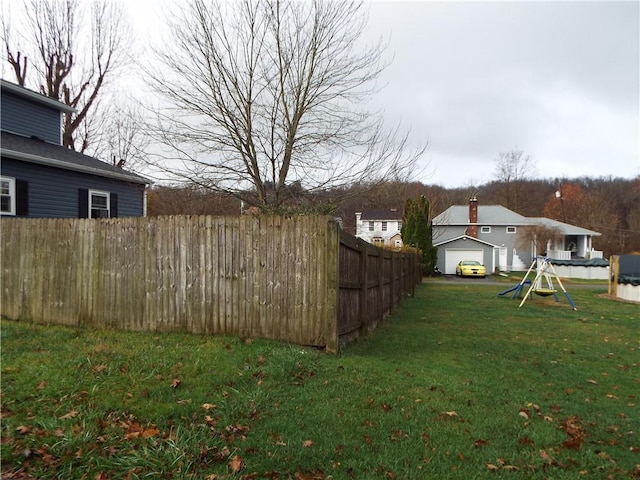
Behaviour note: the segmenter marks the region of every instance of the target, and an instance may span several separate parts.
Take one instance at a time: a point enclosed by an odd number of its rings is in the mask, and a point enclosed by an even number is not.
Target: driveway
[[[441,275],[443,276],[431,277],[423,277],[422,283],[455,284],[472,284],[495,285],[507,288],[515,285],[520,282],[520,279],[516,278],[510,280],[506,278],[498,279],[492,276],[488,276],[484,278],[464,277],[459,277],[455,275]],[[578,288],[589,288],[598,289],[607,288],[608,284],[604,281],[601,283],[573,283],[569,281],[563,281],[563,284],[567,290]],[[531,273],[528,279],[532,280],[536,277]],[[557,285],[557,281],[553,278],[554,285]]]

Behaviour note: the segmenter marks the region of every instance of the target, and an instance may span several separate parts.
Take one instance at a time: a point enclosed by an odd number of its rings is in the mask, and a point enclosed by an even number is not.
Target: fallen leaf
[[[59,418],[59,419],[64,420],[76,417],[77,416],[79,412],[75,410],[71,410],[71,411],[64,415],[60,417]]]
[[[32,428],[31,426],[27,425],[21,425],[16,428],[16,431],[21,434],[26,434],[31,432]]]
[[[151,427],[151,428],[146,429],[142,432],[142,436],[143,438],[147,438],[155,436],[159,434],[160,433],[159,429],[155,427]]]
[[[544,450],[540,450],[539,452],[540,456],[544,459],[547,464],[553,464],[554,462],[550,455],[545,451]]]
[[[520,410],[518,415],[522,417],[527,420],[529,419],[529,413],[525,410]]]
[[[305,440],[303,443],[303,448],[309,448],[314,445],[314,442],[311,440]]]
[[[590,383],[596,385],[599,383],[594,379],[587,379],[587,383]]]
[[[488,445],[490,443],[486,440],[482,439],[479,439],[474,442],[474,447],[477,448],[483,447]]]
[[[237,473],[242,470],[244,466],[244,462],[242,458],[237,455],[234,455],[229,462],[229,467],[233,473]]]
[[[171,383],[171,388],[176,388],[181,384],[181,380],[177,378],[174,378]]]
[[[493,464],[486,464],[487,469],[491,471],[496,471],[500,468],[499,467]]]
[[[201,405],[201,408],[206,411],[217,408],[215,404],[207,403],[205,403]]]
[[[519,445],[520,444],[523,445],[534,446],[534,441],[531,439],[527,437],[523,437],[518,440]]]

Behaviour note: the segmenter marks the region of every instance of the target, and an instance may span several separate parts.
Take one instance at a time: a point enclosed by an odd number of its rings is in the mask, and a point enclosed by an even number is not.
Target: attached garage
[[[482,249],[474,250],[463,250],[452,248],[445,249],[445,269],[444,273],[452,275],[456,273],[456,265],[462,260],[476,260],[479,262],[484,264],[484,252]]]
[[[437,267],[447,275],[455,275],[456,265],[462,260],[476,260],[482,263],[486,268],[489,275],[495,270],[496,264],[496,257],[499,247],[466,235],[457,237],[433,244],[438,250]]]

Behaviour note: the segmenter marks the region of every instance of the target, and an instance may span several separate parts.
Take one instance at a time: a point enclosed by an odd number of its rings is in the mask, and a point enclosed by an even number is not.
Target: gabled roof
[[[398,209],[373,209],[369,210],[362,210],[360,220],[384,220],[402,220],[402,211]]]
[[[140,184],[151,184],[150,180],[89,156],[61,146],[45,142],[41,140],[24,137],[6,132],[1,132],[0,153],[4,157],[64,169]]]
[[[64,112],[72,113],[76,112],[76,109],[70,106],[56,100],[14,83],[9,82],[3,79],[0,79],[0,86],[2,90],[12,93],[15,95],[30,99],[31,101],[54,108]]]
[[[525,217],[502,206],[496,205],[478,205],[478,224],[490,226],[493,225],[503,225],[512,226],[525,225],[529,224],[529,220]],[[469,206],[452,206],[433,219],[433,224],[441,226],[462,225],[469,225]]]
[[[459,236],[450,238],[433,244],[434,247],[436,247],[449,243],[462,239],[483,244],[492,247],[497,248],[498,246],[488,242],[466,235],[461,235]]]
[[[497,205],[485,206],[481,204],[478,208],[478,220],[477,224],[481,226],[519,226],[542,225],[552,228],[556,228],[564,235],[581,235],[597,236],[602,235],[598,232],[550,219],[545,217],[525,217],[504,207]],[[453,226],[469,226],[469,206],[452,206],[439,215],[434,218],[433,225],[442,227]]]
[[[544,227],[556,228],[564,235],[583,235],[600,236],[601,233],[584,228],[565,223],[544,217],[532,217],[528,219],[532,225],[539,224],[546,226]]]

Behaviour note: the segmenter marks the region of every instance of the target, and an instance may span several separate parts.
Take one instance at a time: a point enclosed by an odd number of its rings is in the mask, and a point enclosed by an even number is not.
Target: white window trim
[[[510,226],[506,227],[506,233],[509,234],[516,234],[517,232],[517,228],[514,226]]]
[[[12,216],[16,216],[16,182],[15,178],[11,177],[4,176],[0,176],[0,180],[9,183],[9,194],[8,194],[10,201],[9,210],[0,212],[1,215]]]
[[[480,228],[480,232],[483,233],[491,233],[491,226],[481,226]]]
[[[89,218],[97,218],[92,216],[92,212],[93,208],[92,199],[93,195],[106,196],[106,203],[108,215],[107,219],[111,217],[110,204],[110,193],[105,191],[95,190],[89,190],[88,193],[89,196],[88,201],[88,214]]]

